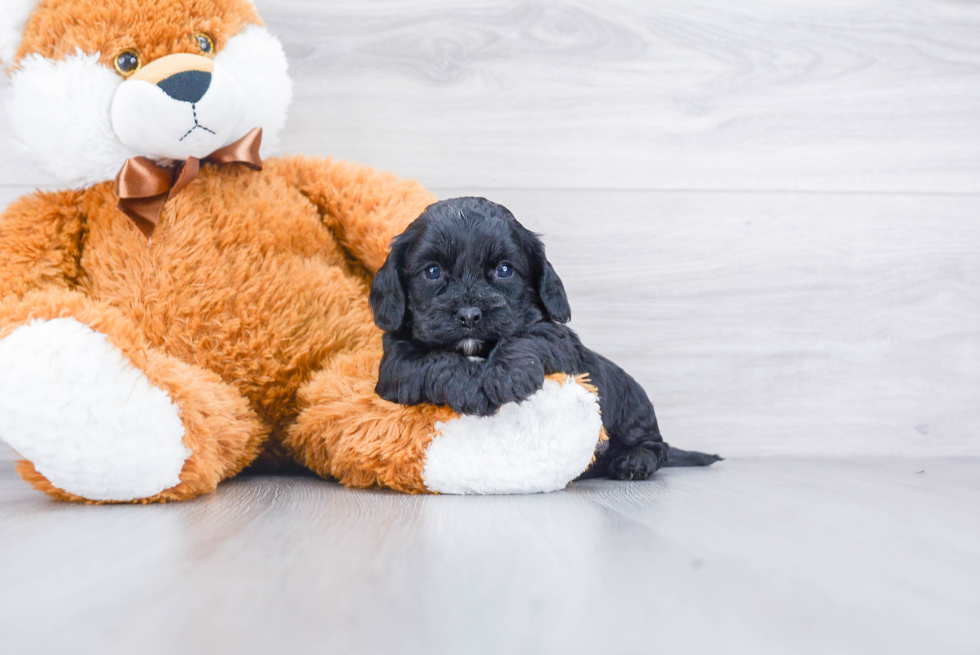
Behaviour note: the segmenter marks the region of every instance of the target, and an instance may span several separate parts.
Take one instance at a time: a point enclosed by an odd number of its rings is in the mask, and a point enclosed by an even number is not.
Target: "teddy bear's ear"
[[[0,63],[7,67],[12,66],[18,48],[23,37],[26,24],[30,16],[41,0],[3,0],[0,4]]]

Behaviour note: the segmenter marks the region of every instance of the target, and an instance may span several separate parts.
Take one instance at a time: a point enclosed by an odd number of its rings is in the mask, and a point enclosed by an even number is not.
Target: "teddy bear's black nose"
[[[212,73],[192,70],[175,74],[159,82],[158,86],[169,96],[177,100],[194,104],[198,102],[208,91],[212,78]]]

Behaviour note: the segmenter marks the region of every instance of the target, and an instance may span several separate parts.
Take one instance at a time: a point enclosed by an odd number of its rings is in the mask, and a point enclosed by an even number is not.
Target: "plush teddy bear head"
[[[275,147],[293,93],[281,44],[266,29],[249,0],[4,0],[0,10],[0,57],[9,70],[10,90],[7,112],[11,132],[35,162],[65,185],[80,188],[113,179],[128,158],[142,156],[161,162],[206,156],[238,140],[257,127],[263,128],[263,156]]]

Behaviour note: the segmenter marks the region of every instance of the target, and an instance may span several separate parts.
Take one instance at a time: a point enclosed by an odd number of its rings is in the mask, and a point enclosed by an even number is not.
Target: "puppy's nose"
[[[207,92],[211,84],[212,73],[203,71],[191,70],[174,74],[159,82],[157,86],[173,99],[194,104],[200,101]]]
[[[471,327],[481,320],[482,313],[480,309],[476,307],[461,307],[456,314],[457,319],[461,321],[465,327]]]

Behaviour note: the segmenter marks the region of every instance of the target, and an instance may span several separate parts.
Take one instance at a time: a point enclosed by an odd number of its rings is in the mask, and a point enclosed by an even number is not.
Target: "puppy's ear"
[[[536,282],[538,295],[549,318],[557,323],[567,323],[571,317],[571,310],[563,284],[553,267],[546,257],[544,245],[539,236],[528,230],[522,225],[510,214],[516,238],[531,261],[533,269],[541,272]]]
[[[401,269],[404,264],[404,257],[411,239],[406,232],[396,238],[385,262],[373,279],[369,300],[374,316],[375,324],[381,329],[387,332],[398,331],[404,323],[406,310],[406,296],[401,277]]]
[[[546,310],[553,321],[560,323],[567,323],[571,317],[571,310],[563,284],[550,262],[545,260],[539,283],[539,295]]]

